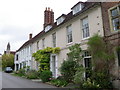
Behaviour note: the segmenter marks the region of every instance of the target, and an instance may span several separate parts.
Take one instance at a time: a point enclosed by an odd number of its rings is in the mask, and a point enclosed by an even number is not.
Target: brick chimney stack
[[[54,23],[54,13],[52,9],[50,10],[49,6],[48,9],[46,6],[46,10],[44,12],[44,28],[48,25],[53,25]]]
[[[29,36],[29,40],[32,39],[32,33],[30,33]]]

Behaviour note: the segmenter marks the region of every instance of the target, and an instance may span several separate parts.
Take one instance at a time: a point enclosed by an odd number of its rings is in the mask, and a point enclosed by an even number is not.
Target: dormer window
[[[61,24],[65,19],[65,16],[67,15],[63,14],[61,16],[56,19],[57,23],[57,25]]]
[[[45,32],[49,31],[52,27],[52,25],[49,25],[45,27]]]
[[[84,3],[83,2],[79,2],[75,5],[71,8],[71,9],[73,13],[73,15],[74,15],[81,11],[84,6]]]

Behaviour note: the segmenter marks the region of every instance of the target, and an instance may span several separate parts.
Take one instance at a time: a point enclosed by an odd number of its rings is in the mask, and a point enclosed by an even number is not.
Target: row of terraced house
[[[112,48],[111,48],[115,54],[116,57],[115,62],[111,71],[116,77],[120,77],[120,51],[116,51],[116,47],[120,46],[120,2],[79,2],[71,8],[71,12],[70,12],[67,14],[63,14],[55,20],[57,21],[55,23],[54,20],[54,13],[52,9],[48,8],[44,11],[44,26],[42,31],[32,38],[32,34],[29,34],[29,40],[24,43],[16,52],[15,57],[15,62],[14,60],[15,66],[15,71],[16,71],[24,67],[25,66],[29,66],[30,68],[31,69],[38,70],[39,63],[33,59],[32,54],[41,49],[43,49],[47,47],[60,47],[60,53],[58,54],[51,54],[50,59],[50,69],[53,73],[53,77],[58,77],[60,74],[59,68],[60,68],[62,62],[67,59],[67,54],[69,51],[68,47],[75,44],[76,43],[81,44],[81,49],[84,50],[85,55],[82,62],[84,66],[89,64],[89,62],[91,59],[91,57],[87,50],[87,43],[88,39],[94,35],[94,34],[98,34],[103,37],[104,37],[106,42],[110,42],[112,46]]]

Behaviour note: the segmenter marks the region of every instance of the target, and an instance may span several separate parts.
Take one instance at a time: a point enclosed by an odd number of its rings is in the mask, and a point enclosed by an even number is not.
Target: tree
[[[70,52],[68,53],[68,57],[66,61],[65,59],[60,68],[61,73],[67,82],[70,82],[74,80],[74,78],[75,78],[76,81],[76,78],[73,76],[75,76],[75,74],[78,74],[76,72],[81,65],[80,66],[80,62],[82,58],[80,55],[82,51],[80,47],[80,44],[76,44],[70,47],[69,48]],[[76,75],[77,76],[79,77],[80,76]]]
[[[82,51],[80,47],[80,44],[76,44],[74,45],[69,47],[70,52],[68,54],[68,59],[72,60],[78,63],[80,62],[82,58],[81,55]]]
[[[5,54],[3,55],[2,56],[2,68],[4,69],[6,67],[10,67],[14,68],[14,55],[10,54]]]
[[[110,63],[114,63],[111,61],[114,60],[114,53],[110,50],[112,49],[110,44],[109,43],[105,43],[105,42],[102,37],[96,34],[97,35],[95,35],[89,39],[88,44],[88,50],[90,51],[92,58],[93,70],[91,78],[93,82],[94,81],[98,84],[99,84],[101,88],[110,88],[110,75],[109,71],[112,64]]]
[[[94,70],[97,71],[104,71],[105,69],[109,69],[108,64],[109,63],[110,65],[112,59],[113,60],[114,59],[114,55],[113,52],[110,51],[110,49],[111,45],[109,43],[105,43],[102,37],[96,34],[97,35],[95,35],[89,39],[88,44],[88,49],[90,52],[92,57],[92,61],[94,62],[92,62],[94,66]]]

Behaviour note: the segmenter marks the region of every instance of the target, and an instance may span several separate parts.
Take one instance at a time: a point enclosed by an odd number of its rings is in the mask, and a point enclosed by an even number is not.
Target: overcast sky
[[[29,39],[28,37],[30,33],[33,33],[33,37],[34,36],[40,32],[42,29],[43,31],[44,15],[44,11],[46,7],[50,7],[54,11],[54,15],[55,19],[60,16],[60,15],[64,13],[65,14],[69,13],[71,11],[71,7],[81,0],[0,0],[0,53],[4,54],[3,53],[5,49],[6,50],[7,43],[10,42],[11,47],[11,51],[15,51],[20,48],[21,45]],[[83,0],[81,1],[85,1],[87,0]]]

